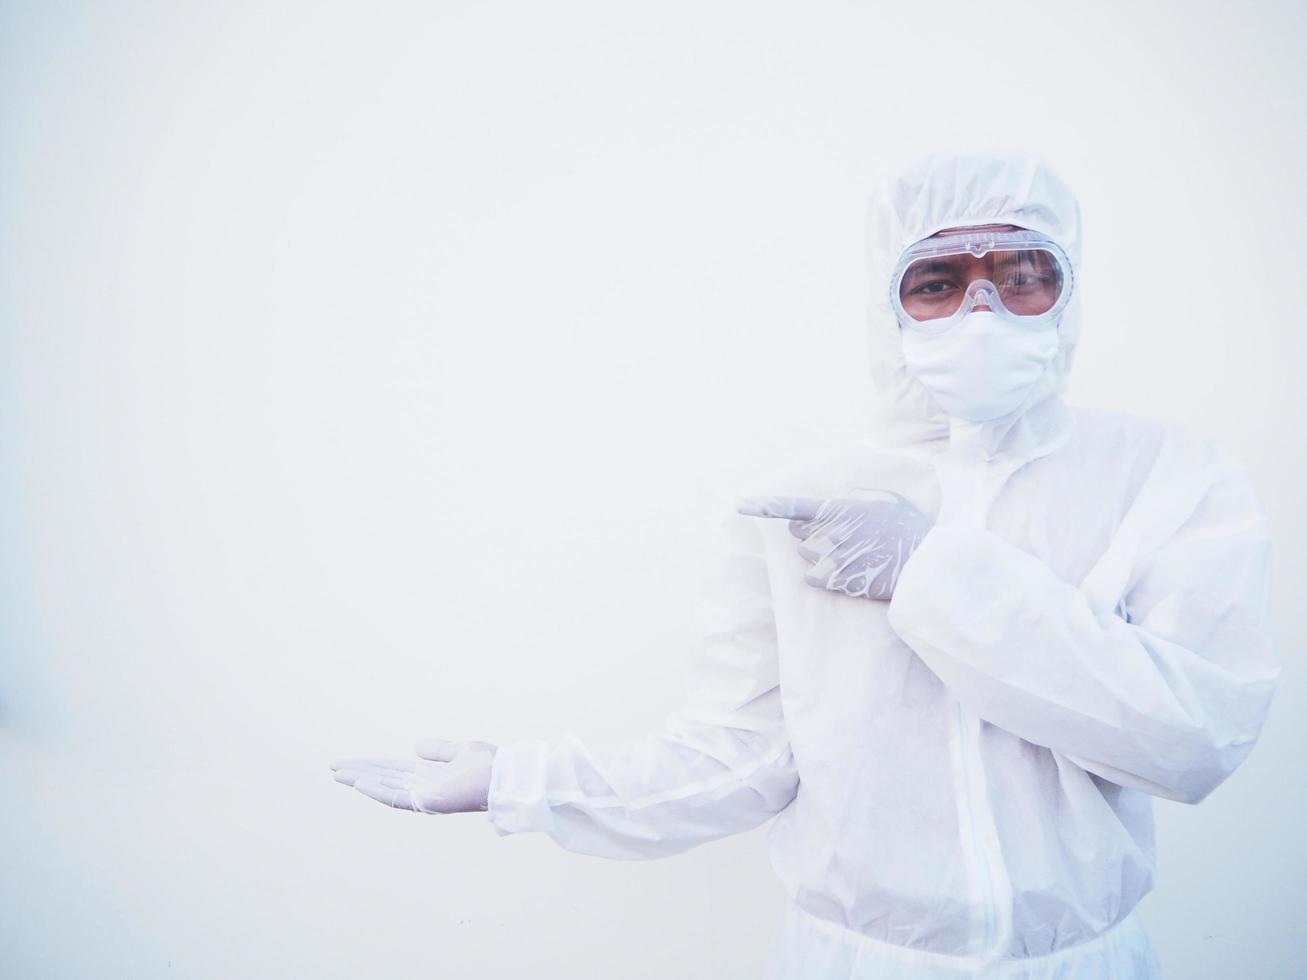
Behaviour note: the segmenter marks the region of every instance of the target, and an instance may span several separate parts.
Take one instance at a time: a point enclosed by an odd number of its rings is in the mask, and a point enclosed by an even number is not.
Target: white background
[[[658,862],[614,862],[566,853],[541,836],[498,838],[481,814],[429,817],[391,811],[332,781],[327,762],[340,754],[406,754],[419,734],[498,741],[575,732],[597,742],[645,734],[679,704],[705,537],[742,474],[860,430],[868,399],[862,218],[867,194],[880,171],[937,146],[1013,147],[1043,154],[1080,195],[1086,221],[1083,338],[1067,400],[1178,421],[1223,443],[1250,467],[1275,530],[1277,630],[1286,674],[1261,743],[1243,767],[1199,808],[1158,800],[1159,873],[1143,912],[1170,978],[1287,978],[1303,968],[1304,782],[1304,473],[1304,13],[1296,4],[776,3],[31,3],[0,6],[0,975],[55,978],[494,977],[757,978],[782,903],[758,830]]]

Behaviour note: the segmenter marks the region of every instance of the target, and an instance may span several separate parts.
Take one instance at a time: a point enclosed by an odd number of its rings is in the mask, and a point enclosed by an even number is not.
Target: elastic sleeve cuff
[[[498,835],[503,836],[515,833],[546,831],[552,824],[552,816],[547,800],[548,744],[540,739],[525,739],[500,746],[493,760],[487,804],[487,818]]]

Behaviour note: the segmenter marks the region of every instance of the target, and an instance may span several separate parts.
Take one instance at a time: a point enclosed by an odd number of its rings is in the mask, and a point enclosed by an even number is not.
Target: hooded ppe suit
[[[1043,233],[1080,266],[1079,206],[1064,185],[1037,159],[947,154],[926,159],[877,190],[868,209],[870,363],[879,406],[863,440],[786,467],[753,491],[830,498],[899,493],[932,520],[885,602],[813,587],[785,523],[732,513],[725,517],[702,605],[703,638],[691,656],[692,690],[663,731],[604,748],[568,735],[555,745],[532,739],[502,745],[493,763],[487,816],[498,834],[540,831],[568,850],[613,858],[659,858],[756,826],[778,814],[768,835],[771,863],[790,900],[771,948],[771,978],[818,980],[865,978],[1145,978],[1161,974],[1136,908],[1154,881],[1153,797],[1199,803],[1245,759],[1258,737],[1279,675],[1268,620],[1268,526],[1244,468],[1222,450],[1169,424],[1066,405],[1061,398],[1078,340],[1078,294],[1061,313],[1057,353],[1015,410],[982,423],[951,418],[906,367],[889,294],[891,272],[904,248],[945,228],[1004,223]]]

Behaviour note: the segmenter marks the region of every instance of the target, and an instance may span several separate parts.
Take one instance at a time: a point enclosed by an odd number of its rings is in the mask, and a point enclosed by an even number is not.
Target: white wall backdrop
[[[859,430],[866,402],[862,214],[873,177],[886,167],[937,146],[1009,146],[1043,154],[1080,193],[1086,219],[1085,324],[1069,401],[1178,420],[1219,440],[1251,467],[1277,534],[1276,602],[1285,680],[1260,746],[1230,781],[1198,808],[1158,800],[1159,881],[1143,912],[1172,978],[1284,978],[1303,970],[1304,642],[1304,236],[1307,15],[1294,3],[810,3],[26,3],[0,4],[0,975],[55,978],[514,977],[757,978],[782,902],[758,831],[657,862],[610,862],[565,853],[541,837],[498,838],[481,815],[426,817],[391,811],[332,781],[327,762],[338,754],[407,754],[419,734],[497,741],[574,732],[600,742],[645,734],[679,704],[706,533],[744,473]]]

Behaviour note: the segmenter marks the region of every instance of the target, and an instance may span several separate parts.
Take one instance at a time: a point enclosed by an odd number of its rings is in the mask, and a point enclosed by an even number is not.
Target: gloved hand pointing
[[[879,489],[866,499],[821,499],[798,497],[747,498],[737,503],[738,512],[747,516],[790,519],[789,531],[799,540],[799,555],[813,567],[804,577],[809,585],[854,596],[882,600],[891,599],[901,569],[933,523],[902,495]]]
[[[369,797],[394,808],[426,813],[449,813],[483,811],[487,809],[491,766],[498,747],[492,743],[435,739],[424,739],[417,742],[415,760],[368,757],[350,757],[334,760],[331,764],[336,781],[352,786]]]

